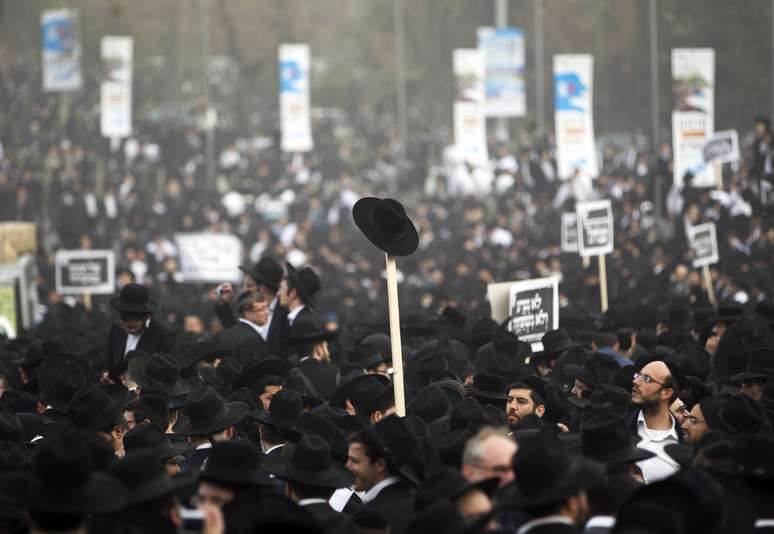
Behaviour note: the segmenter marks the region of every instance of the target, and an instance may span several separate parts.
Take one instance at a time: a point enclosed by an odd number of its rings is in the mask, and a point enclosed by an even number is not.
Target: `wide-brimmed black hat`
[[[451,405],[445,392],[438,386],[431,384],[418,392],[407,408],[407,414],[417,416],[427,424],[428,424],[448,414],[451,408]]]
[[[84,387],[75,394],[68,404],[66,410],[72,419],[73,423],[79,428],[86,430],[96,431],[104,428],[116,419],[123,409],[128,399],[128,389],[124,394],[122,399],[113,399],[98,384],[93,384]]]
[[[608,404],[612,404],[622,413],[627,411],[631,397],[631,393],[620,387],[603,383],[595,387],[591,392],[589,397],[580,398],[573,396],[569,398],[569,401],[576,406],[582,408],[592,408]]]
[[[45,439],[33,457],[32,471],[10,474],[3,477],[13,489],[12,497],[21,507],[38,512],[75,515],[109,513],[120,509],[126,504],[128,495],[121,483],[111,476],[94,471],[87,445],[79,434],[68,431],[60,433],[56,433]]]
[[[339,335],[339,331],[330,331],[326,330],[323,324],[318,318],[313,316],[308,318],[300,318],[293,323],[290,330],[290,336],[285,342],[290,345],[301,344],[335,340]]]
[[[563,352],[573,348],[578,348],[583,347],[583,344],[573,342],[565,331],[561,329],[557,329],[548,332],[541,337],[541,342],[543,346],[543,350],[532,354],[531,359],[535,360],[545,358],[558,356]]]
[[[417,249],[419,241],[417,230],[405,211],[401,203],[393,199],[383,199],[372,197],[364,197],[357,201],[353,207],[352,213],[355,223],[371,243],[381,250],[393,256],[406,256],[411,254]]]
[[[164,460],[178,456],[185,455],[194,449],[195,445],[189,442],[180,442],[172,443],[169,438],[159,426],[151,422],[146,422],[138,425],[126,432],[123,439],[124,448],[126,453],[130,453],[146,449],[152,450],[155,454],[157,458]]]
[[[138,314],[146,314],[151,313],[159,309],[159,304],[150,298],[148,287],[135,283],[129,283],[122,287],[118,295],[115,295],[108,299],[108,305],[120,312]]]
[[[199,479],[217,484],[232,486],[267,486],[276,487],[268,476],[261,468],[264,457],[256,447],[247,441],[243,440],[231,440],[214,444],[207,461],[199,474]]]
[[[774,457],[771,453],[774,448],[774,436],[767,434],[744,434],[737,436],[732,449],[732,456],[736,473],[743,478],[755,480],[774,480]]]
[[[549,428],[538,431],[534,438],[522,441],[518,454],[514,455],[513,466],[515,478],[508,501],[519,507],[535,507],[564,500],[595,484],[604,475],[605,469],[602,464],[573,454],[553,433]]]
[[[241,389],[233,385],[243,376],[243,370],[242,366],[236,358],[225,358],[217,367],[207,366],[199,369],[198,373],[205,383],[217,388],[234,389]]]
[[[743,307],[736,305],[727,305],[725,306],[720,306],[717,311],[714,317],[715,321],[720,322],[736,322],[746,317],[746,313]]]
[[[360,365],[366,370],[371,369],[385,362],[385,361],[376,345],[366,344],[365,343],[354,347],[347,352],[346,357],[348,362]]]
[[[311,412],[303,412],[295,422],[292,428],[293,435],[292,441],[296,442],[303,436],[308,436],[312,435],[317,436],[325,440],[329,445],[333,453],[342,459],[346,460],[346,439],[344,442],[344,451],[338,450],[339,444],[339,431],[334,422],[320,414]]]
[[[181,367],[192,367],[201,361],[210,358],[218,358],[225,359],[230,357],[233,355],[232,351],[218,348],[217,344],[213,341],[204,340],[195,343],[191,348],[187,356],[181,364]]]
[[[588,359],[580,366],[569,364],[565,367],[565,375],[593,387],[597,386],[603,383],[611,384],[615,373],[620,369],[620,365],[614,360],[606,355],[599,353],[592,353]]]
[[[484,413],[480,404],[474,398],[465,398],[456,404],[452,409],[449,416],[442,417],[428,425],[428,432],[433,440],[437,443],[441,442],[444,436],[448,433],[455,430],[467,429],[471,421],[475,419],[479,419],[484,417]]]
[[[403,476],[406,480],[415,485],[419,485],[423,473],[424,467],[421,463],[419,446],[417,440],[403,419],[394,414],[382,419],[372,426],[365,429],[364,433],[368,443],[386,459],[389,466]]]
[[[235,390],[244,387],[253,388],[255,383],[261,378],[267,375],[274,375],[284,379],[290,374],[290,364],[285,360],[274,356],[270,356],[261,360],[251,363],[243,370],[238,378],[231,387]]]
[[[136,420],[139,414],[151,420],[157,421],[159,425],[165,428],[168,426],[170,416],[168,404],[170,400],[166,397],[155,393],[143,393],[137,398],[129,401],[123,410],[134,412]]]
[[[369,375],[370,378],[360,381],[350,394],[349,399],[358,417],[368,420],[370,416],[376,409],[376,407],[391,399],[394,403],[394,389],[390,384],[386,384],[374,375]]]
[[[264,460],[263,469],[281,479],[320,487],[331,488],[349,487],[355,481],[352,473],[340,463],[334,461],[329,444],[321,437],[314,435],[303,436],[296,445],[287,445],[280,455],[269,456]]]
[[[211,386],[203,386],[191,392],[185,402],[184,409],[185,415],[178,420],[172,428],[175,433],[181,435],[204,435],[219,432],[237,424],[247,415],[248,407],[244,402],[232,402],[226,403]]]
[[[297,368],[291,370],[290,374],[283,380],[283,388],[293,390],[297,392],[301,395],[304,407],[309,409],[317,407],[321,405],[325,402],[323,399],[316,396],[311,393],[310,388],[311,381]]]
[[[633,442],[631,434],[628,427],[626,413],[619,412],[613,405],[609,404],[593,408],[583,419],[581,430],[581,447],[584,455],[594,460],[608,464],[631,463],[647,459],[655,456],[652,452],[636,447]]]
[[[507,398],[508,390],[508,384],[506,380],[499,376],[487,373],[477,373],[473,378],[473,394],[475,398],[479,400],[482,404],[486,402],[493,402],[501,405]]]
[[[774,376],[774,350],[767,348],[757,348],[750,351],[748,357],[747,367],[745,371],[732,376],[731,380],[739,382],[754,380],[765,380],[770,376]]]
[[[127,454],[110,465],[108,472],[121,482],[128,492],[128,499],[127,506],[134,506],[172,495],[194,484],[195,478],[193,474],[183,474],[175,477],[169,476],[154,450],[142,449]]]
[[[281,265],[275,260],[269,257],[262,257],[256,264],[251,267],[241,266],[239,268],[244,274],[249,276],[259,283],[265,284],[275,291],[278,289],[283,275],[283,270]]]
[[[128,370],[131,376],[141,389],[149,388],[156,389],[160,383],[166,392],[171,396],[185,395],[191,392],[191,384],[181,378],[179,363],[172,355],[164,353],[155,353],[148,356],[139,356],[132,359],[128,365]]]
[[[422,482],[417,491],[415,499],[415,509],[419,511],[436,501],[444,499],[454,500],[472,490],[478,489],[491,496],[498,487],[500,481],[499,477],[487,478],[474,483],[467,480],[463,477],[459,470],[444,465]]]
[[[734,435],[741,433],[755,433],[759,432],[766,422],[766,415],[762,406],[746,394],[736,394],[720,409],[719,418],[722,424],[722,430]]]
[[[68,356],[49,358],[38,367],[37,373],[40,396],[44,403],[58,409],[63,410],[76,392],[90,382],[90,375],[88,367],[81,359],[72,355]]]
[[[339,385],[339,387],[329,401],[329,405],[333,407],[345,408],[346,402],[349,398],[352,392],[362,381],[366,380],[370,377],[374,377],[378,380],[385,386],[390,382],[389,378],[380,374],[366,374],[364,373]]]
[[[318,275],[311,267],[305,266],[300,269],[296,269],[290,262],[286,263],[287,277],[289,285],[297,291],[300,299],[306,304],[312,308],[316,307],[316,295],[321,288],[321,283]]]
[[[298,392],[287,389],[282,389],[272,396],[268,411],[253,411],[249,412],[249,416],[263,424],[274,427],[285,429],[291,429],[296,421],[303,412],[303,402],[301,396]]]

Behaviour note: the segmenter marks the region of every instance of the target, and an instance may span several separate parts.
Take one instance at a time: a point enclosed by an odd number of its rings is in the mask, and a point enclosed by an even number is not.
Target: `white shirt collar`
[[[616,518],[613,516],[599,515],[601,516],[594,516],[586,523],[585,528],[586,529],[597,527],[598,528],[611,528],[615,525]]]
[[[264,454],[268,454],[272,451],[279,448],[283,447],[285,444],[283,443],[281,444],[275,445],[271,447],[264,452]]]
[[[248,325],[249,326],[255,330],[261,337],[265,339],[265,334],[261,326],[258,325],[244,318],[240,318],[238,321]]]
[[[637,421],[639,433],[642,437],[642,431],[647,435],[648,439],[653,440],[653,436],[651,436],[650,431],[648,427],[644,416],[644,412],[640,409],[638,416]],[[679,437],[676,430],[676,423],[674,418],[670,412],[670,419],[672,425],[666,437],[661,440],[672,438],[679,441]],[[657,432],[663,432],[662,430]]]
[[[396,476],[391,476],[378,483],[371,487],[365,494],[364,502],[368,503],[377,497],[380,492],[385,488],[391,485],[396,484],[400,482],[400,478]]]
[[[300,313],[306,306],[305,305],[301,305],[289,312],[287,316],[289,324],[292,326],[296,318]]]
[[[572,526],[573,522],[570,518],[560,515],[552,515],[550,516],[544,517],[532,520],[526,523],[516,531],[516,534],[524,534],[533,529],[546,524],[555,524],[559,523]]]
[[[196,446],[196,450],[208,449],[212,448],[212,443],[210,442],[205,442]]]
[[[305,506],[309,505],[322,503],[325,504],[329,504],[327,503],[329,502],[324,499],[320,498],[310,498],[306,499],[301,499],[296,503],[300,506]]]
[[[774,527],[774,519],[758,519],[755,523],[755,528],[759,528]]]

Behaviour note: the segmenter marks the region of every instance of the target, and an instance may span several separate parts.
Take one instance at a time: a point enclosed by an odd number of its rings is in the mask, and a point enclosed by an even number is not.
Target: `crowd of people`
[[[525,134],[516,147],[490,141],[491,166],[477,169],[447,150],[436,162],[416,157],[433,152],[414,147],[403,160],[392,135],[380,131],[349,139],[319,131],[311,154],[282,154],[270,139],[258,141],[219,131],[215,182],[209,181],[202,134],[194,128],[138,122],[134,136],[116,143],[100,138],[94,95],[41,96],[36,61],[0,52],[0,220],[35,221],[38,228],[38,289],[44,312],[39,323],[16,339],[3,339],[0,360],[0,529],[9,532],[254,532],[274,526],[308,532],[664,532],[761,532],[774,529],[774,418],[773,218],[769,203],[774,145],[768,121],[760,116],[745,141],[742,161],[725,167],[722,191],[674,185],[669,147],[603,147],[600,176],[558,179],[551,136]],[[560,329],[545,333],[539,352],[491,319],[485,289],[490,283],[546,276],[560,278]],[[615,252],[607,257],[610,308],[600,314],[598,268],[560,250],[560,214],[591,198],[610,198],[615,212]],[[231,232],[245,243],[244,283],[196,284],[182,279],[175,232]],[[111,248],[117,253],[117,294],[93,299],[93,306],[56,293],[53,260],[56,249]],[[403,369],[394,369],[388,324],[383,252],[396,223],[415,240],[399,264]],[[713,307],[685,240],[687,226],[710,221],[717,224],[720,260],[711,270],[711,288],[720,306]],[[351,215],[359,198],[400,197],[399,203],[372,200],[383,218]],[[391,382],[397,372],[405,376],[405,418]]]

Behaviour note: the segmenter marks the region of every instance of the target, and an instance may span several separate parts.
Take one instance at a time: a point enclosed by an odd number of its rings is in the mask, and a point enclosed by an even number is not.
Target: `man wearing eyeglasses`
[[[668,477],[679,469],[679,465],[664,451],[664,446],[681,441],[680,427],[670,410],[670,406],[677,397],[681,389],[682,375],[679,369],[662,361],[654,361],[644,366],[640,372],[634,375],[632,394],[631,398],[632,404],[639,408],[636,418],[636,431],[640,439],[637,446],[652,452],[657,456],[637,463],[642,472],[645,483],[650,483]]]

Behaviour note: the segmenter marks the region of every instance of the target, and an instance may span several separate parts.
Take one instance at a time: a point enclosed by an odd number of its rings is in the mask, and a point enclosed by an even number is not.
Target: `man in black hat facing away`
[[[265,256],[251,268],[240,266],[240,270],[245,274],[242,291],[262,294],[268,303],[269,318],[264,328],[265,332],[264,338],[270,346],[273,353],[282,354],[282,330],[287,311],[279,302],[278,289],[283,276],[283,270],[280,264],[273,259]],[[224,283],[217,287],[218,300],[215,305],[215,310],[225,329],[233,326],[237,321],[230,304],[234,294],[234,289],[230,283]]]
[[[245,292],[240,295],[238,302],[238,312],[240,316],[239,320],[218,336],[218,349],[225,351],[231,351],[232,356],[244,367],[256,359],[260,359],[267,353],[268,347],[265,337],[265,327],[268,323],[268,304],[265,297],[261,294],[256,292]]]
[[[160,308],[158,303],[150,299],[148,290],[145,286],[135,283],[125,284],[118,295],[111,297],[108,301],[109,306],[117,311],[119,316],[118,322],[111,327],[107,344],[107,361],[108,367],[113,367],[121,364],[128,352],[137,349],[141,349],[151,353],[161,352],[171,354],[175,353],[177,342],[177,334],[173,328],[155,318],[151,315]]]
[[[78,391],[73,397],[67,407],[69,413],[75,426],[85,432],[93,433],[112,447],[115,455],[123,456],[123,436],[128,429],[123,414],[123,409],[128,398],[128,391],[125,387],[113,398],[98,385],[92,383]]]
[[[311,386],[310,391],[313,395],[327,400],[331,399],[337,388],[336,382],[337,370],[332,365],[328,343],[338,338],[338,331],[327,331],[319,320],[313,315],[299,316],[290,329],[290,337],[285,341],[290,354],[289,360],[296,365],[306,379],[307,386]]]
[[[279,454],[287,442],[293,425],[303,412],[303,403],[301,394],[296,391],[288,389],[282,389],[272,397],[267,411],[250,411],[248,416],[260,423],[260,430],[261,448],[266,455]]]
[[[344,466],[334,462],[329,445],[320,436],[310,435],[302,437],[292,450],[280,455],[269,457],[264,461],[263,468],[268,472],[285,481],[287,496],[309,511],[327,532],[332,533],[352,531],[352,527],[347,517],[333,509],[328,502],[335,489],[349,487],[354,481],[354,477]]]
[[[316,307],[316,295],[321,287],[319,277],[311,267],[307,266],[297,269],[287,262],[286,266],[287,274],[280,284],[279,292],[280,304],[288,310],[285,323],[285,338],[290,337],[290,329],[297,320],[314,314],[312,310]]]

